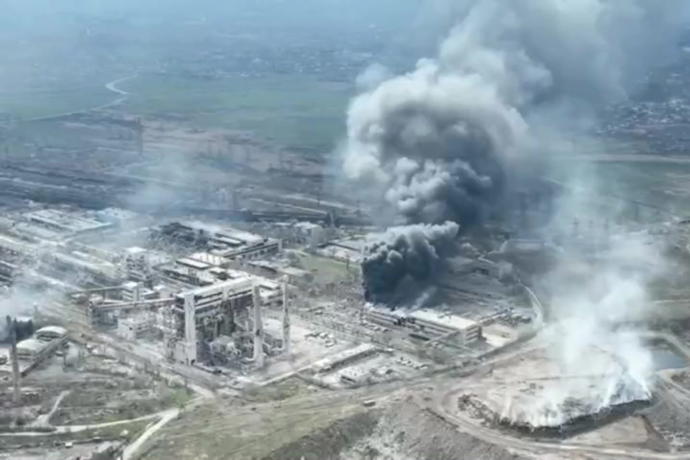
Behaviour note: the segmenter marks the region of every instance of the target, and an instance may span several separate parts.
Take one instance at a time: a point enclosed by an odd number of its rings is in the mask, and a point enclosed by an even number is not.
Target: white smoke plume
[[[362,73],[358,75],[355,82],[358,90],[363,91],[367,91],[372,90],[385,81],[389,79],[393,76],[390,70],[380,63],[373,63],[366,68]]]
[[[567,249],[561,264],[544,282],[551,290],[549,321],[541,337],[551,360],[558,365],[560,376],[591,376],[586,379],[564,379],[549,391],[533,410],[532,424],[554,426],[566,422],[569,416],[567,408],[568,402],[575,400],[587,406],[590,413],[596,413],[615,405],[647,400],[651,397],[654,367],[652,353],[645,345],[637,328],[647,320],[650,311],[649,284],[667,275],[663,258],[663,242],[657,242],[652,235],[631,232],[609,242],[593,261],[578,253],[576,248]]]

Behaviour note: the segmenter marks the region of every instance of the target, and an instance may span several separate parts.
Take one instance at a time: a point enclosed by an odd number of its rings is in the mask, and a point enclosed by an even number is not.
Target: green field
[[[131,93],[127,101],[119,107],[125,111],[146,116],[177,116],[200,128],[225,128],[251,132],[258,138],[310,154],[322,154],[331,150],[344,133],[347,106],[353,91],[351,84],[320,81],[308,76],[281,75],[259,78],[232,77],[209,80],[197,78],[145,74],[118,84],[118,87]],[[29,82],[13,90],[0,91],[0,114],[9,114],[21,120],[48,117],[97,107],[116,100],[119,96],[105,88],[106,81],[120,75],[121,71],[110,76],[99,74],[92,79],[93,83],[76,82],[74,78],[66,79],[62,87],[54,88],[45,81]]]
[[[642,161],[626,160],[585,163],[576,160],[570,161],[563,161],[561,178],[566,183],[573,183],[572,179],[580,177],[581,181],[575,180],[577,186],[586,187],[585,192],[592,196],[609,200],[614,207],[618,208],[630,217],[634,214],[644,220],[657,220],[662,216],[690,216],[690,163],[680,159],[676,161],[668,161],[661,155],[656,161],[651,154]],[[637,202],[642,205],[635,210],[631,201]],[[562,171],[570,171],[569,181]]]
[[[187,119],[193,124],[200,127],[220,127],[253,132],[258,137],[291,148],[308,152],[321,152],[331,150],[345,129],[345,113],[352,89],[349,84],[318,81],[306,76],[274,76],[262,78],[247,78],[237,77],[209,80],[150,75],[144,75],[119,85],[131,94],[124,108],[130,112],[152,115],[176,114]]]
[[[46,117],[88,109],[108,103],[115,99],[116,95],[106,89],[103,84],[99,82],[92,85],[66,88],[62,89],[28,90],[4,91],[0,92],[0,113],[9,114],[18,119],[24,120],[42,117]]]
[[[304,253],[297,253],[299,260],[298,266],[303,269],[312,272],[315,278],[316,284],[325,285],[331,283],[336,283],[349,277],[357,275],[357,264],[351,264],[349,270],[345,263],[332,259],[316,255]]]

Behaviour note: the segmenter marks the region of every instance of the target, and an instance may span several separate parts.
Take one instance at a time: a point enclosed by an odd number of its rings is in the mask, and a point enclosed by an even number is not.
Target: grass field
[[[0,92],[0,113],[6,113],[23,120],[41,117],[45,117],[87,109],[105,104],[115,99],[115,95],[106,89],[103,84],[99,82],[92,85],[67,87],[63,89],[27,90],[5,91]]]
[[[276,401],[274,390],[268,390],[266,401],[240,404],[216,400],[182,413],[180,417],[166,425],[148,444],[142,452],[142,460],[160,460],[174,458],[182,460],[215,459],[259,459],[272,458],[271,453],[291,443],[296,443],[340,420],[363,412],[362,402],[363,394],[354,395],[348,392],[334,393],[328,392],[308,393],[278,390]],[[324,450],[322,446],[309,446],[298,450],[299,455],[285,455],[277,458],[316,458],[316,451],[309,452],[309,448]],[[255,401],[263,399],[258,393],[249,397]],[[336,458],[324,454],[321,458]],[[261,393],[267,392],[262,388]]]
[[[656,158],[652,155],[646,155],[644,161],[624,159],[613,161],[597,161],[586,163],[576,160],[563,162],[560,167],[571,172],[570,179],[577,177],[583,178],[580,186],[587,186],[592,196],[609,199],[615,207],[622,209],[632,217],[632,213],[642,213],[638,217],[644,220],[657,220],[661,217],[667,217],[671,215],[690,216],[690,162],[680,158],[673,162],[662,156]],[[636,210],[632,207],[632,201],[642,203],[641,207]],[[561,178],[567,183],[567,177],[562,173]]]
[[[177,114],[189,119],[191,123],[201,127],[220,127],[250,131],[259,137],[290,148],[312,152],[329,151],[344,131],[345,113],[352,89],[348,84],[318,81],[306,76],[276,76],[261,78],[248,78],[236,77],[217,80],[186,79],[178,77],[144,75],[121,84],[122,88],[132,94],[124,107],[131,112],[150,115]]]
[[[323,285],[331,283],[335,283],[342,280],[355,275],[355,271],[358,269],[357,264],[352,264],[349,272],[346,264],[332,259],[315,255],[303,253],[298,253],[300,267],[313,273],[317,283]]]
[[[307,153],[319,155],[331,151],[345,131],[345,115],[353,89],[350,84],[320,81],[307,76],[295,75],[277,75],[261,78],[230,77],[216,80],[193,79],[174,76],[143,74],[134,79],[119,83],[118,87],[131,93],[128,100],[120,107],[125,111],[150,116],[178,115],[188,120],[192,125],[202,128],[226,128],[252,132],[257,138]],[[13,89],[0,91],[0,114],[6,113],[23,120],[63,114],[97,107],[115,100],[119,96],[105,88],[106,81],[121,75],[122,71],[109,76],[99,73],[88,83],[67,77],[60,88],[54,86],[45,81],[29,82]]]

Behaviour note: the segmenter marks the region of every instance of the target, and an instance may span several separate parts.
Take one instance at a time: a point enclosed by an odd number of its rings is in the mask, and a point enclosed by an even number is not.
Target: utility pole
[[[16,406],[19,406],[21,402],[20,375],[17,354],[17,323],[8,315],[6,318],[8,331],[11,344],[10,352],[10,356],[12,367],[13,389],[13,400]]]
[[[260,294],[260,290],[258,286],[254,286],[253,291],[253,333],[254,337],[253,352],[253,359],[258,369],[264,366],[263,340],[264,336],[261,313],[262,301]]]
[[[282,282],[283,300],[283,332],[283,350],[286,355],[289,355],[291,351],[290,342],[290,317],[289,308],[288,285],[288,277],[284,276]]]

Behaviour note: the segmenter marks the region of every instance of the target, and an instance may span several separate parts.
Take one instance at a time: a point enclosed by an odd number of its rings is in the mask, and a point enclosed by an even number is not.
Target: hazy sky
[[[370,24],[391,25],[397,26],[410,21],[418,12],[422,0],[378,0],[374,2],[363,0],[202,0],[195,1],[183,0],[119,0],[4,0],[4,13],[0,21],[5,28],[53,26],[70,26],[86,20],[96,19],[108,22],[128,21],[133,22],[166,23],[170,24],[203,21],[221,24],[242,21],[254,21],[258,26],[274,24],[298,26],[309,28],[332,27],[341,28],[367,28]]]

